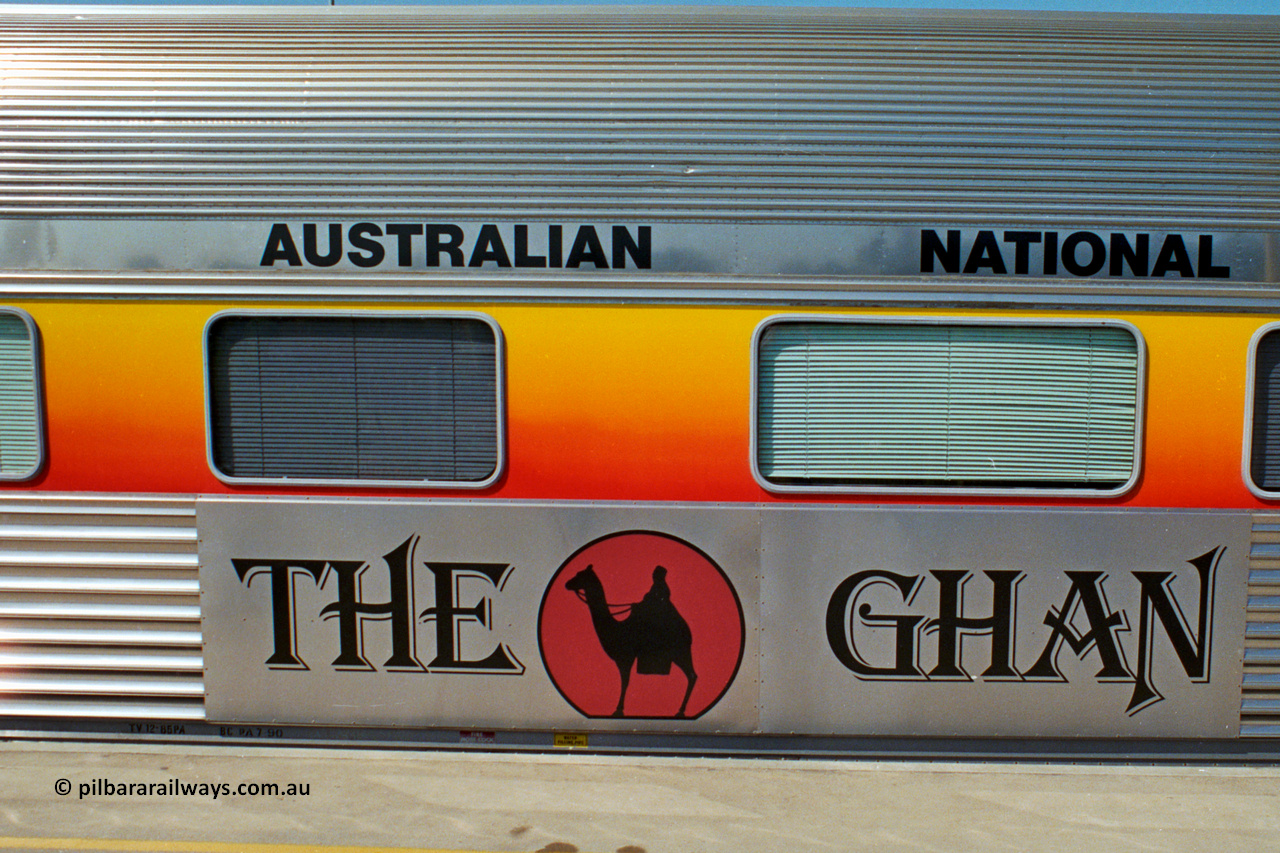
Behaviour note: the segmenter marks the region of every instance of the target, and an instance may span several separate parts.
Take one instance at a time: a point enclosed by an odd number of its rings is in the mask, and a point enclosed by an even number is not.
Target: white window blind
[[[497,343],[495,329],[479,318],[409,317],[230,316],[211,324],[209,335],[211,450],[216,470],[232,478],[353,481],[470,483],[484,481],[496,474],[499,452]]]
[[[0,311],[0,479],[23,479],[33,476],[41,465],[43,428],[40,407],[35,346],[32,329],[23,317],[11,311]]]
[[[1126,328],[1109,325],[948,324],[798,321],[773,323],[761,335],[758,356],[757,467],[764,479],[775,484],[1005,488],[1012,487],[1113,490],[1127,483],[1135,471],[1139,405],[1139,355],[1137,338]]]

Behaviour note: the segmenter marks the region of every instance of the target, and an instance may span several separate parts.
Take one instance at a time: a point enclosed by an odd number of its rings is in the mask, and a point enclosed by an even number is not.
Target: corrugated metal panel
[[[1255,516],[1250,556],[1242,702],[1242,735],[1280,737],[1280,516]]]
[[[144,717],[168,719],[204,719],[203,657],[196,547],[195,510],[193,501],[155,500],[108,501],[44,496],[40,501],[0,500],[0,715],[79,717]]]
[[[119,11],[36,12],[29,8],[0,14],[0,215],[170,215],[336,218],[408,215],[487,219],[632,217],[652,220],[909,221],[1268,228],[1280,222],[1280,24],[1273,18],[727,9],[528,9]]]

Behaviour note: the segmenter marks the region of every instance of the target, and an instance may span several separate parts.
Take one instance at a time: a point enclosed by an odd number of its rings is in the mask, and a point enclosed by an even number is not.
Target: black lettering
[[[552,268],[562,268],[563,244],[563,227],[560,225],[548,225],[548,266]]]
[[[547,258],[543,256],[530,256],[528,252],[528,225],[515,225],[514,229],[515,243],[515,267],[520,268],[547,268]]]
[[[422,224],[402,223],[391,223],[386,226],[386,234],[397,237],[397,265],[403,267],[408,267],[412,265],[413,248],[412,237],[424,234],[424,230]]]
[[[927,273],[935,271],[934,260],[941,261],[944,273],[960,273],[960,245],[961,231],[953,229],[947,231],[947,241],[945,247],[941,241],[936,230],[926,229],[921,231],[921,271]]]
[[[566,268],[578,268],[584,263],[592,263],[598,268],[609,268],[608,259],[594,227],[589,225],[584,225],[579,228],[565,264]]]
[[[307,223],[303,225],[304,241],[303,251],[307,262],[315,266],[325,267],[334,266],[341,260],[343,251],[342,228],[339,223],[331,223],[328,227],[328,250],[326,254],[320,254],[318,250],[318,226],[314,223]]]
[[[1111,234],[1110,239],[1110,263],[1109,272],[1111,276],[1121,276],[1124,272],[1124,264],[1128,264],[1129,268],[1136,277],[1145,277],[1149,275],[1149,248],[1150,238],[1148,234],[1136,234],[1135,241],[1137,245],[1131,245],[1124,234]]]
[[[1155,619],[1159,619],[1186,675],[1197,683],[1209,681],[1213,599],[1216,569],[1225,548],[1219,547],[1189,561],[1196,570],[1199,581],[1199,609],[1196,632],[1192,633],[1187,619],[1170,589],[1172,572],[1138,571],[1132,572],[1140,584],[1141,600],[1138,630],[1138,654],[1134,689],[1127,711],[1131,716],[1164,698],[1155,688],[1151,675]]]
[[[288,225],[284,223],[277,223],[272,225],[260,264],[264,266],[273,266],[277,260],[284,260],[291,266],[301,266],[302,262],[290,232]]]
[[[1200,235],[1198,243],[1198,277],[1203,278],[1229,278],[1231,269],[1227,266],[1213,266],[1213,235]]]
[[[1007,274],[1007,270],[993,231],[983,230],[978,233],[970,252],[964,270],[964,274],[973,274],[983,267],[989,268],[993,274],[1000,275]]]
[[[1044,232],[1044,274],[1047,276],[1056,275],[1058,271],[1058,240],[1059,236],[1057,232]]]
[[[293,579],[295,574],[306,573],[318,584],[324,571],[325,560],[303,560],[299,561],[279,560],[232,559],[232,564],[240,580],[247,586],[251,585],[253,577],[264,572],[270,574],[272,598],[272,614],[274,645],[273,653],[266,661],[267,667],[275,669],[308,669],[297,653]]]
[[[329,561],[328,566],[337,579],[338,600],[322,609],[320,614],[323,619],[336,614],[339,624],[339,656],[333,662],[334,668],[372,670],[373,666],[363,655],[361,627],[365,618],[391,621],[392,656],[383,664],[388,669],[421,671],[423,667],[414,654],[413,610],[413,587],[410,569],[413,552],[419,537],[412,536],[383,558],[388,567],[390,598],[387,602],[369,603],[360,598],[359,579],[369,567],[367,563],[356,561]]]
[[[1099,236],[1091,232],[1082,231],[1073,233],[1064,239],[1062,245],[1062,264],[1071,274],[1079,276],[1090,276],[1100,271],[1106,263],[1106,244]],[[1087,263],[1080,263],[1077,257],[1077,250],[1081,243],[1087,243],[1091,250],[1091,254]]]
[[[339,636],[339,655],[333,662],[333,666],[340,669],[356,669],[372,671],[376,668],[363,656],[359,617],[364,613],[377,614],[388,612],[389,608],[385,605],[365,605],[358,599],[358,577],[369,567],[362,561],[329,561],[326,566],[337,578],[338,601],[325,607],[320,611],[322,618],[328,619],[332,614],[338,616]]]
[[[1166,237],[1158,255],[1151,273],[1153,277],[1162,277],[1171,271],[1176,271],[1181,277],[1194,277],[1195,273],[1186,247],[1183,238],[1179,235],[1173,234]]]
[[[638,226],[636,239],[634,241],[629,231],[625,226],[614,225],[612,229],[613,268],[618,269],[625,268],[628,254],[638,269],[649,269],[651,265],[651,226]]]
[[[380,242],[370,238],[382,236],[382,230],[377,225],[365,222],[354,225],[348,231],[348,241],[357,251],[348,252],[348,258],[352,264],[364,268],[376,267],[385,260],[385,249]]]
[[[939,570],[930,572],[940,583],[939,615],[924,626],[926,631],[938,630],[938,658],[936,666],[928,674],[930,678],[970,679],[960,660],[961,634],[989,634],[991,638],[991,663],[981,675],[985,678],[1017,678],[1019,674],[1013,666],[1013,639],[1016,603],[1016,587],[1023,577],[1023,572],[1003,570],[983,572],[993,583],[992,615],[984,618],[963,616],[963,589],[972,575],[969,571]]]
[[[1132,677],[1125,665],[1123,654],[1115,638],[1115,632],[1128,629],[1123,612],[1111,612],[1102,585],[1106,577],[1104,573],[1096,571],[1066,571],[1066,575],[1072,583],[1062,607],[1057,610],[1050,609],[1043,622],[1053,629],[1040,658],[1024,675],[1030,680],[1065,681],[1056,661],[1063,640],[1067,642],[1073,652],[1081,659],[1093,647],[1097,651],[1103,665],[1096,676],[1099,680],[1130,681]],[[1072,624],[1076,609],[1082,607],[1089,625],[1088,631],[1078,635]]]
[[[493,674],[518,674],[523,672],[523,666],[514,656],[505,644],[500,644],[484,659],[462,658],[458,633],[461,622],[473,621],[487,628],[492,628],[491,599],[483,598],[473,607],[462,607],[457,600],[458,579],[466,576],[486,579],[496,588],[500,589],[511,566],[503,564],[476,563],[426,563],[426,567],[435,575],[435,605],[421,612],[420,617],[423,621],[434,621],[436,625],[436,657],[427,665],[431,671],[482,672]]]
[[[858,604],[858,598],[864,590],[874,585],[881,584],[896,588],[905,603],[911,603],[922,581],[921,576],[908,576],[880,570],[869,570],[854,574],[841,582],[833,592],[826,613],[826,632],[829,646],[839,662],[861,679],[915,680],[924,678],[924,674],[917,665],[918,629],[926,617],[912,614],[876,614],[869,603]],[[856,647],[855,636],[856,620],[870,627],[891,627],[895,633],[895,659],[893,666],[875,666],[865,660]]]
[[[426,229],[426,260],[427,266],[432,267],[441,266],[440,255],[443,251],[449,255],[450,262],[449,266],[456,267],[466,266],[463,251],[461,247],[464,239],[464,234],[462,228],[456,225],[448,224],[427,224]]]
[[[1029,274],[1029,250],[1030,244],[1041,242],[1042,236],[1040,232],[1028,231],[1005,231],[1003,237],[1005,242],[1012,242],[1015,246],[1015,264],[1014,268],[1015,274],[1022,275]]]
[[[485,224],[481,228],[469,262],[469,267],[479,267],[488,261],[495,261],[499,267],[511,267],[511,263],[497,226],[493,224]]]

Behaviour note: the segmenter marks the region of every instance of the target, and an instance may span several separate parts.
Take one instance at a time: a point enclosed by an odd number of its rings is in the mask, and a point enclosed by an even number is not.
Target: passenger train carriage
[[[667,8],[169,9],[0,9],[0,488],[0,711],[10,732],[403,740],[461,744],[840,748],[867,738],[1015,738],[1208,743],[1226,751],[1280,728],[1280,18]]]

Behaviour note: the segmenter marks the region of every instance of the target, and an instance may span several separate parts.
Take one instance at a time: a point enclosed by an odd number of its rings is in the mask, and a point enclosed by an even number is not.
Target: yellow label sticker
[[[554,736],[554,747],[577,748],[584,748],[588,746],[588,736],[584,733],[556,733]]]

